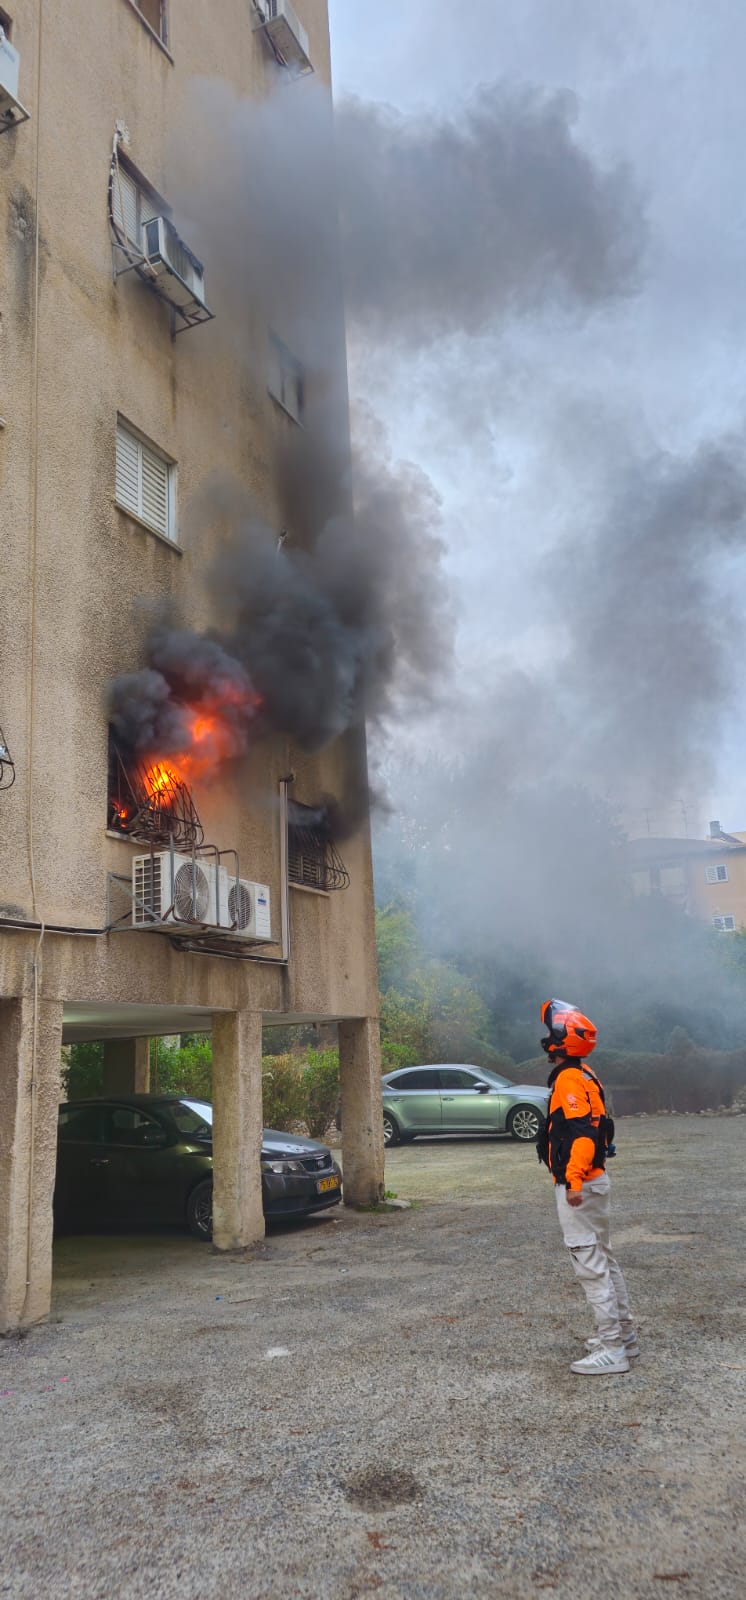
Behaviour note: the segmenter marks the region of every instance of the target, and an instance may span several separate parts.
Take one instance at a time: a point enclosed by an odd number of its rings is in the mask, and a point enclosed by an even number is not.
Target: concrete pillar
[[[355,1206],[375,1204],[384,1198],[384,1156],[379,1021],[375,1018],[345,1020],[339,1024],[339,1042],[343,1161],[343,1189],[345,1203]]]
[[[124,1093],[148,1093],[150,1088],[149,1040],[145,1037],[104,1040],[102,1094],[109,1095]]]
[[[62,1003],[39,1000],[35,1008],[33,995],[0,1002],[0,1333],[8,1333],[40,1321],[48,1315],[51,1301],[53,1216],[52,1207],[55,1180],[58,1108],[61,1092]]]
[[[260,1162],[262,1129],[262,1014],[242,1011],[233,1013],[216,1013],[213,1017],[213,1154],[214,1166],[213,1243],[218,1250],[240,1249],[263,1239],[265,1231],[262,1203]]]

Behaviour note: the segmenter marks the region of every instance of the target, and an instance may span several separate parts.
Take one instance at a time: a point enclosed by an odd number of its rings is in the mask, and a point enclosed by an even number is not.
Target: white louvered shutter
[[[150,526],[165,537],[169,537],[169,469],[167,463],[145,445],[141,445],[142,518]]]
[[[112,209],[114,220],[117,226],[136,247],[140,249],[140,197],[137,183],[121,165],[117,164],[114,170],[112,188]]]
[[[132,512],[136,515],[140,515],[140,442],[118,422],[116,445],[116,500],[123,508]]]

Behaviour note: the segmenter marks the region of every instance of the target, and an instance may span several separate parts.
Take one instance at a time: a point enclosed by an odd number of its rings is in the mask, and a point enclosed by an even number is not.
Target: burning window
[[[288,874],[290,883],[327,892],[348,887],[350,882],[349,874],[332,842],[326,807],[310,807],[291,801],[288,810]]]
[[[108,811],[107,824],[109,830],[136,841],[156,847],[168,847],[172,840],[175,848],[183,850],[197,849],[204,843],[204,835],[189,787],[167,759],[155,761],[126,759],[110,737],[109,753]]]

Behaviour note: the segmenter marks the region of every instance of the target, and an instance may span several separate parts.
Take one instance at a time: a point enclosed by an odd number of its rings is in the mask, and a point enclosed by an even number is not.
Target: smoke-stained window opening
[[[305,409],[305,374],[302,365],[289,349],[276,334],[270,333],[268,388],[272,397],[295,422],[302,423]]]
[[[0,727],[0,790],[9,789],[15,781],[15,765],[1,725]]]
[[[291,800],[288,805],[288,873],[290,884],[328,892],[349,887],[351,877],[332,841],[327,809],[323,807],[311,807]]]
[[[107,829],[133,841],[156,847],[173,847],[182,850],[200,849],[204,842],[204,834],[190,789],[166,758],[139,761],[128,757],[119,749],[110,728],[108,755]]]

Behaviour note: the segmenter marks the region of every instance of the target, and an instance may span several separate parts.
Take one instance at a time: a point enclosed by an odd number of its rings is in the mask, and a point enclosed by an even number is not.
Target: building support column
[[[136,1093],[148,1093],[150,1089],[150,1071],[149,1038],[125,1038],[104,1040],[102,1093],[106,1096],[110,1095]]]
[[[264,1238],[265,1229],[262,1202],[260,1162],[262,1134],[262,1013],[241,1012],[213,1014],[213,1161],[214,1165],[213,1240],[216,1250],[228,1250],[246,1247]]]
[[[379,1022],[376,1017],[339,1022],[339,1044],[343,1159],[343,1189],[345,1202],[353,1206],[378,1204],[384,1197],[384,1156]]]
[[[0,1333],[14,1332],[46,1318],[51,1302],[53,1217],[52,1208],[56,1168],[58,1107],[61,1095],[62,1002],[40,1000],[30,995],[0,1002]]]

